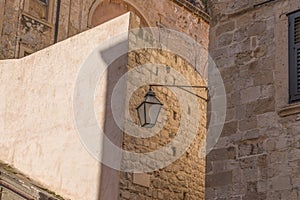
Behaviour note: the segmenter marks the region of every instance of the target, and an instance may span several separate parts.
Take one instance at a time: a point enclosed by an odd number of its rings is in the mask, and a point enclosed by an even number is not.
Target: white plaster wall
[[[81,143],[75,127],[72,106],[72,101],[76,77],[81,66],[93,49],[113,35],[127,31],[129,26],[130,13],[128,13],[109,22],[71,38],[22,59],[0,61],[0,160],[6,162],[45,186],[50,190],[54,191],[66,198],[83,200],[84,199],[91,200],[99,198],[100,165],[85,149]],[[99,95],[105,95],[105,83],[100,89]],[[103,124],[103,113],[98,113]],[[103,102],[103,109],[98,107],[97,111],[105,110]]]

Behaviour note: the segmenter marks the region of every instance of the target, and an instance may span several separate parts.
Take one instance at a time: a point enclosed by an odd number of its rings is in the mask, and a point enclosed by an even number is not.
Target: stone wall
[[[17,41],[17,34],[19,18],[19,2],[17,1],[6,1],[2,0],[1,2],[0,0],[0,7],[1,11],[0,18],[1,43],[0,44],[1,46],[0,59],[9,58],[15,58],[16,47]]]
[[[197,89],[186,88],[188,92],[178,88],[158,87],[153,88],[159,99],[164,105],[157,122],[156,126],[150,129],[140,127],[136,109],[149,89],[149,84],[155,84],[160,83],[172,85],[186,85],[207,86],[205,73],[207,57],[207,51],[202,46],[201,51],[196,51],[195,44],[188,41],[165,29],[134,29],[140,26],[140,19],[133,17],[129,37],[129,52],[127,56],[126,96],[128,103],[123,110],[129,110],[124,115],[125,120],[123,128],[122,148],[124,151],[121,163],[120,180],[120,191],[118,199],[199,199],[204,199],[205,169],[205,158],[202,154],[204,150],[206,134],[206,108],[207,90],[203,88]],[[109,75],[115,73],[113,68],[118,68],[119,60],[113,62],[108,71],[108,79],[112,80]],[[106,112],[113,113],[111,107],[118,106],[113,104],[115,100],[108,95],[108,107]],[[181,55],[173,53],[172,47],[180,49],[185,58]],[[192,91],[201,97],[190,96],[188,91]],[[111,85],[109,91],[117,90],[115,85]],[[168,148],[165,155],[163,148]],[[143,135],[149,132],[151,136]],[[180,134],[185,136],[180,140]],[[120,90],[117,95],[120,99]],[[112,196],[107,196],[112,200]],[[121,115],[122,111],[117,115]],[[187,145],[187,149],[183,146]]]
[[[122,132],[114,121],[112,106],[113,101],[112,96],[115,85],[126,71],[147,63],[168,65],[163,71],[154,71],[146,74],[150,76],[157,72],[168,84],[176,84],[181,78],[168,73],[175,68],[190,84],[205,86],[207,77],[200,76],[193,65],[205,75],[206,66],[205,58],[198,63],[196,58],[207,57],[207,52],[205,48],[200,51],[194,52],[195,44],[169,37],[164,37],[171,39],[170,47],[178,47],[192,57],[190,63],[185,59],[161,49],[153,50],[135,51],[125,54],[149,36],[149,32],[140,32],[133,34],[129,43],[127,30],[139,27],[138,19],[128,13],[106,23],[21,59],[7,60],[1,61],[0,76],[0,89],[2,94],[0,102],[0,125],[1,139],[0,160],[13,166],[51,190],[68,199],[126,199],[130,198],[177,199],[204,199],[204,173],[205,157],[199,157],[199,153],[202,149],[206,133],[206,90],[202,89],[193,91],[205,99],[195,97],[200,109],[192,106],[195,102],[190,99],[187,92],[177,96],[167,88],[155,88],[159,98],[163,101],[166,116],[165,125],[159,134],[148,140],[136,139],[125,134],[123,139]],[[162,167],[155,168],[147,174],[139,174],[144,170],[117,170],[100,164],[99,160],[112,157],[117,162],[117,157],[111,149],[107,148],[102,135],[97,132],[93,135],[93,127],[97,127],[95,123],[103,129],[107,137],[118,146],[129,151],[143,153],[147,151],[158,150],[176,138],[179,125],[184,124],[185,131],[192,127],[197,128],[194,133],[184,132],[186,138],[176,141],[167,156],[180,158]],[[119,48],[119,44],[126,44],[126,52],[111,65],[96,87],[94,103],[97,123],[81,112],[88,110],[81,101],[75,103],[77,98],[86,97],[86,92],[93,87],[92,83],[94,71],[88,71],[79,77],[81,71],[87,65],[103,67],[104,63],[88,59],[90,54],[99,57],[99,51],[104,55],[108,55],[108,62],[113,54],[115,45]],[[131,100],[130,107],[132,116],[136,120],[136,106],[144,95],[144,90],[137,90]],[[132,160],[124,156],[121,162],[123,168],[129,161],[129,167],[137,164]],[[186,153],[178,150],[190,139],[192,143]],[[127,89],[138,82],[138,77],[132,77]],[[124,33],[121,42],[110,37]],[[182,105],[189,106],[189,111],[181,112]],[[184,104],[179,104],[179,97],[184,97]],[[83,90],[75,91],[78,82]],[[166,157],[158,157],[162,163],[166,162]],[[90,141],[96,141],[96,146],[89,146]],[[183,114],[191,116],[183,122]],[[82,121],[77,121],[79,116],[83,117]],[[101,47],[101,51],[94,50]],[[121,110],[117,115],[122,115]]]
[[[299,0],[275,1],[233,1],[211,1],[209,5],[210,13],[212,18],[210,36],[210,53],[221,71],[225,83],[228,103],[226,122],[222,135],[214,149],[207,157],[206,176],[206,199],[290,199],[299,199],[299,131],[299,117],[298,104],[288,104],[288,22],[287,14],[300,8]]]
[[[145,173],[140,173],[121,172],[120,193],[120,199],[162,199],[179,200],[186,199],[195,200],[204,199],[205,181],[205,156],[200,157],[199,153],[204,147],[206,135],[206,101],[202,99],[195,99],[199,102],[193,102],[193,99],[189,99],[187,94],[183,92],[181,95],[186,96],[186,104],[190,104],[197,103],[199,106],[199,110],[194,110],[199,116],[199,122],[188,121],[188,125],[192,127],[198,123],[199,129],[194,133],[187,134],[187,137],[195,135],[192,143],[186,152],[180,155],[180,149],[186,141],[178,141],[177,145],[172,147],[172,153],[171,157],[179,157],[174,162],[161,169],[157,169],[153,172]],[[123,144],[123,148],[128,151],[133,151],[145,156],[147,152],[159,151],[166,146],[172,141],[176,140],[176,136],[180,134],[179,128],[183,121],[188,119],[183,117],[183,105],[178,100],[179,97],[167,87],[155,87],[153,89],[160,101],[164,104],[163,109],[166,111],[164,120],[159,117],[158,123],[163,125],[156,135],[149,138],[136,138],[127,134],[124,135]],[[129,56],[128,68],[132,70],[137,67],[146,64],[154,64],[149,68],[150,72],[148,76],[154,77],[158,80],[162,78],[166,80],[165,84],[179,84],[180,78],[175,76],[170,72],[166,78],[159,75],[163,74],[162,70],[167,70],[168,67],[179,72],[188,81],[190,85],[198,85],[207,86],[204,80],[193,67],[178,55],[174,55],[162,50],[143,50],[131,52]],[[131,102],[130,112],[135,122],[139,124],[137,114],[135,109],[143,100],[144,96],[148,90],[150,86],[143,86],[136,91],[131,98]],[[203,89],[197,89],[193,92],[207,99],[207,90]],[[158,160],[159,163],[163,163],[168,160],[163,156],[159,158],[153,157],[153,163]],[[137,81],[135,76],[132,83],[129,79],[129,84],[135,85]],[[158,67],[160,65],[169,66],[162,69]],[[135,162],[131,165],[138,165],[141,163]],[[153,127],[153,132],[158,131]],[[126,157],[124,161],[126,164]]]
[[[79,33],[102,23],[101,17],[104,10],[111,16],[108,20],[130,11],[134,13],[145,20],[145,26],[161,26],[177,30],[185,33],[193,37],[204,46],[208,46],[208,15],[203,11],[204,7],[200,5],[200,2],[193,1],[190,3],[184,0],[163,0],[158,2],[155,0],[144,1],[136,0],[128,1],[116,0],[112,1],[104,0],[64,0],[60,2],[58,18],[59,22],[56,30],[56,18],[58,10],[57,0],[49,0],[49,4],[46,8],[39,0],[9,0],[11,1],[0,0],[0,23],[1,39],[0,44],[1,46],[0,59],[19,58],[56,43],[56,31],[57,33],[57,41],[61,41]],[[105,5],[111,5],[102,11],[99,7],[105,7]],[[98,19],[92,20],[93,16]],[[196,8],[193,4],[200,6]]]
[[[151,136],[142,135],[147,133],[147,128],[125,129],[123,140],[123,149],[141,155],[140,159],[136,160],[131,157],[123,157],[123,170],[120,174],[120,199],[198,199],[204,199],[205,187],[205,156],[200,153],[204,153],[206,133],[207,90],[204,88],[197,89],[185,88],[203,98],[196,97],[192,98],[187,91],[177,88],[161,86],[157,87],[152,87],[158,98],[164,105],[158,119],[157,124],[149,130],[152,134]],[[202,47],[198,52],[192,40],[188,41],[177,33],[166,29],[150,29],[136,30],[140,23],[139,19],[134,19],[138,22],[131,25],[131,27],[127,69],[129,73],[136,72],[127,76],[127,91],[134,91],[129,98],[129,114],[133,123],[140,125],[137,114],[136,109],[143,100],[144,96],[149,89],[149,84],[182,85],[188,85],[207,86],[207,75],[205,72],[207,65],[207,54],[206,47]],[[150,162],[148,153],[157,152],[161,152],[164,147],[169,147],[169,155],[161,154],[161,156],[150,156]],[[186,150],[182,151],[183,146],[188,143],[190,136],[192,141]],[[180,133],[185,135],[183,140],[177,140]],[[166,164],[170,157],[175,158],[173,162]],[[144,166],[144,170],[140,170],[139,166]],[[184,110],[187,104],[189,110]],[[191,127],[196,127],[195,133]],[[183,126],[185,131],[181,132]],[[133,136],[137,133],[138,137]],[[187,119],[186,115],[190,115]]]
[[[147,26],[154,27],[158,26],[176,30],[184,33],[194,38],[197,42],[201,43],[204,47],[208,46],[208,32],[209,28],[208,23],[209,18],[207,14],[200,8],[195,7],[191,4],[187,4],[185,0],[163,0],[158,2],[157,0],[143,1],[136,0],[128,1],[128,5],[124,5],[124,1],[119,0],[115,0],[112,2],[116,5],[127,7],[132,7],[135,9],[130,9],[130,11],[135,12],[136,10],[138,16],[147,23]],[[101,1],[97,0],[93,6],[96,12],[96,8]],[[89,17],[92,17],[94,13],[87,13]],[[91,24],[88,25],[91,26]]]
[[[4,14],[0,16],[0,22],[2,30],[1,43],[3,51],[0,55],[2,59],[23,57],[55,43],[55,36],[57,31],[57,41],[62,41],[104,22],[98,21],[99,11],[102,15],[100,7],[107,3],[115,9],[124,8],[115,17],[129,10],[134,12],[139,16],[146,26],[156,26],[173,29],[189,35],[207,50],[208,44],[208,16],[204,11],[205,7],[200,1],[166,0],[158,1],[154,0],[148,1],[135,0],[125,3],[119,0],[112,1],[90,0],[61,0],[59,16],[58,30],[56,30],[56,14],[58,6],[56,0],[49,0],[48,7],[37,0],[22,0],[20,1],[1,1],[3,6]],[[98,195],[105,199],[108,198],[115,199],[118,194],[118,172],[103,166],[99,166],[79,148],[71,155],[70,151],[75,149],[79,142],[70,136],[74,130],[67,125],[66,135],[61,135],[65,125],[60,125],[54,131],[52,126],[41,130],[39,125],[28,128],[33,121],[26,113],[33,111],[32,115],[38,118],[41,112],[45,112],[45,119],[34,120],[43,127],[49,123],[60,123],[52,120],[57,114],[59,119],[68,117],[63,109],[53,115],[51,108],[45,111],[47,105],[56,99],[49,97],[46,104],[36,104],[36,108],[20,102],[25,96],[29,98],[28,103],[35,100],[30,98],[36,94],[34,88],[31,93],[26,93],[21,87],[8,97],[9,101],[16,95],[20,95],[19,100],[10,105],[2,104],[14,113],[10,119],[3,113],[3,123],[10,125],[4,127],[4,132],[8,131],[19,139],[11,141],[3,140],[4,146],[0,159],[11,164],[65,197],[80,199],[86,198],[93,199]],[[121,173],[121,199],[142,197],[157,199],[204,199],[204,167],[205,159],[199,157],[200,146],[205,139],[206,111],[206,103],[200,101],[201,106],[200,127],[192,147],[173,164],[167,168],[148,174]],[[63,48],[68,48],[73,44],[75,52],[71,51],[64,59],[71,59],[84,49],[93,47],[86,45],[81,49],[79,42],[75,44],[74,38],[31,56],[26,59],[0,63],[4,69],[17,66],[21,63],[21,72],[10,71],[2,75],[12,77],[19,73],[22,80],[22,73],[29,76],[24,68],[32,65],[33,71],[40,71],[34,79],[39,80],[43,73],[48,84],[54,83],[57,79],[49,80],[57,71],[51,68],[55,64],[62,67],[63,61],[68,66],[75,63],[54,58],[53,51],[61,52]],[[155,137],[149,141],[135,140],[125,135],[123,145],[124,149],[137,151],[158,149],[174,138],[181,114],[176,97],[168,90],[162,90],[160,98],[167,102],[173,102],[168,108],[172,110],[168,114],[168,119],[172,119],[159,136]],[[148,62],[152,63],[156,59],[163,64],[169,65],[184,74],[194,85],[206,85],[201,76],[197,76],[192,66],[194,64],[174,55],[163,52],[146,52],[129,53],[129,68]],[[44,137],[39,138],[40,131],[51,135],[51,141],[60,140],[60,146],[66,149],[66,153],[59,156],[57,154],[49,155],[50,151],[59,152],[52,143],[41,147],[39,145]],[[94,187],[88,188],[84,187],[77,189],[78,180],[85,176],[88,183],[93,183]],[[67,155],[74,158],[78,155],[82,158],[73,170],[65,171],[74,160],[66,158]],[[49,95],[50,88],[41,86],[36,93],[39,97],[43,92]],[[31,146],[20,141],[26,137],[31,138],[37,146]],[[21,164],[20,154],[21,150],[34,156],[26,158]],[[140,185],[137,180],[143,179],[144,174],[150,185]],[[82,171],[76,178],[68,180],[69,174],[76,174],[75,169]],[[43,70],[50,70],[49,74],[39,69],[39,62],[43,62],[42,66],[50,65]],[[29,121],[24,128],[28,131],[24,135],[23,128],[17,129],[25,121]],[[71,67],[72,72],[66,72],[70,78],[76,70]],[[53,170],[52,173],[42,174],[44,169]],[[66,138],[71,139],[76,145],[67,143]],[[80,42],[90,39],[81,35]],[[34,85],[26,85],[27,89],[37,87]],[[8,149],[9,144],[17,147],[14,149]],[[37,156],[34,152],[47,152]],[[110,27],[110,22],[106,22],[104,27]],[[103,108],[106,112],[111,114],[109,108]],[[48,157],[53,163],[45,162]],[[38,166],[37,162],[43,162],[44,165]],[[59,176],[59,180],[53,180],[55,176]],[[87,168],[93,169],[89,172],[85,172]],[[142,57],[146,57],[150,59],[142,60]],[[13,87],[5,91],[15,90]],[[177,146],[172,149],[176,153]],[[54,84],[55,92],[58,86]],[[163,141],[158,137],[163,135]],[[63,78],[66,82],[71,79]],[[54,110],[59,108],[53,105]],[[70,108],[64,105],[65,110]],[[178,41],[172,41],[175,45]],[[142,97],[140,92],[137,96]],[[63,163],[62,159],[68,160]],[[87,161],[85,166],[83,160]],[[65,101],[65,98],[58,101]],[[3,86],[8,83],[3,82]]]
[[[49,3],[47,5],[42,3],[38,0],[4,1],[6,0],[2,0],[0,3],[1,10],[0,19],[0,29],[1,33],[0,42],[1,50],[0,55],[0,59],[7,59],[23,57],[31,53],[46,47],[54,43],[54,26],[55,22],[54,18],[55,8],[55,0],[49,0]]]

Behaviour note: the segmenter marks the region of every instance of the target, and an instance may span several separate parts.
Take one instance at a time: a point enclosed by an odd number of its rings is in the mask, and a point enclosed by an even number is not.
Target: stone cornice
[[[36,183],[35,183],[17,170],[7,165],[0,162],[0,189],[10,191],[11,195],[13,195],[24,198],[24,199],[33,200],[38,200],[46,198],[48,199],[57,200],[63,200],[63,198],[52,193],[46,189],[43,189],[43,187]]]
[[[25,11],[22,11],[22,15],[34,20],[34,21],[38,21],[37,22],[46,26],[50,28],[53,28],[53,24],[50,24],[48,21],[44,20],[38,18],[33,16]]]

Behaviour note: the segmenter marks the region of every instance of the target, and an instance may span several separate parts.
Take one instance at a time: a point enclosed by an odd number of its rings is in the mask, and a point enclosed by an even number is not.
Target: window
[[[25,0],[24,3],[24,10],[25,14],[26,14],[36,18],[35,19],[50,23],[52,23],[53,18],[54,2],[56,1],[52,0]]]
[[[295,101],[300,101],[300,11],[298,11],[292,13],[288,15],[289,21],[289,99],[290,103],[297,102]]]
[[[38,0],[44,4],[48,5],[48,0]]]

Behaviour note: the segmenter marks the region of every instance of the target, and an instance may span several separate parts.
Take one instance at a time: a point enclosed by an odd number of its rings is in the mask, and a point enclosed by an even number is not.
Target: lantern
[[[153,92],[151,86],[150,88],[146,95],[145,96],[144,100],[137,108],[137,110],[141,126],[143,127],[150,128],[154,127],[155,125],[161,109],[163,105],[156,97],[154,92]]]

